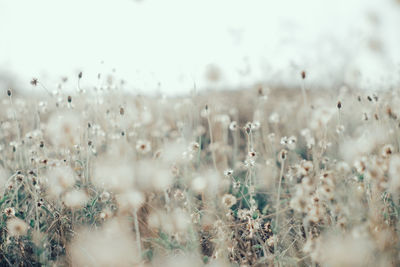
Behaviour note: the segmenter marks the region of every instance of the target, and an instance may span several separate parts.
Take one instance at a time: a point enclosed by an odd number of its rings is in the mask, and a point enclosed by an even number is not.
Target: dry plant
[[[126,93],[116,79],[99,76],[98,85],[93,88],[81,87],[82,72],[76,77],[77,84],[64,78],[54,90],[33,78],[31,93],[15,94],[13,88],[4,90],[0,105],[0,207],[2,212],[0,234],[1,241],[0,258],[2,265],[29,266],[258,266],[399,266],[400,120],[400,89],[381,92],[368,92],[344,86],[336,90],[305,90],[306,75],[303,71],[301,89],[268,88],[265,84],[247,90],[194,93],[189,97],[138,96]],[[66,89],[77,86],[76,93]]]

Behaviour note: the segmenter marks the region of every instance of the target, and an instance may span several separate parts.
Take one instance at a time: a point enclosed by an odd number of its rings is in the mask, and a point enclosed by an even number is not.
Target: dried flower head
[[[193,152],[197,152],[200,148],[200,147],[199,143],[195,142],[192,142],[189,147],[189,151]]]
[[[386,158],[390,156],[394,153],[394,147],[392,145],[388,144],[389,145],[386,145],[382,148],[381,153],[382,156]]]
[[[248,152],[247,158],[249,159],[253,159],[253,160],[257,157],[257,153],[253,150],[252,150]]]
[[[179,201],[183,201],[185,199],[185,195],[183,191],[182,193],[182,190],[178,189],[176,190],[175,191],[174,196],[175,200]]]
[[[106,191],[105,191],[100,194],[99,199],[101,202],[107,202],[110,198],[110,193]]]
[[[15,217],[10,219],[7,222],[7,230],[10,236],[15,236],[17,237],[22,236],[27,234],[27,231],[29,227],[28,224],[24,221],[18,218]]]
[[[296,136],[292,136],[288,138],[287,143],[287,148],[290,150],[295,150],[297,142],[297,138]]]
[[[31,85],[36,86],[37,86],[38,82],[38,79],[36,78],[32,78],[32,80],[30,82]]]
[[[366,160],[363,156],[363,158],[359,159],[354,162],[354,166],[356,169],[358,173],[363,174],[365,172],[366,168]]]
[[[222,198],[222,204],[227,208],[229,208],[236,204],[237,200],[236,197],[230,194],[224,194]]]
[[[237,181],[233,181],[232,184],[233,188],[235,189],[239,189],[241,185],[240,181],[238,179]]]
[[[15,216],[15,209],[11,207],[6,208],[4,209],[4,213],[7,217],[11,217]]]
[[[343,133],[345,129],[344,125],[337,125],[336,128],[336,132],[339,134]]]
[[[229,126],[229,129],[232,131],[236,131],[238,129],[238,125],[236,121],[232,121]]]
[[[25,176],[23,174],[19,173],[15,176],[15,179],[18,184],[19,183],[20,183],[24,180]]]
[[[136,149],[139,153],[144,154],[146,154],[151,151],[151,145],[149,141],[147,140],[143,140],[141,139],[136,142]]]
[[[203,110],[202,108],[200,115],[202,116],[200,117],[207,118],[210,114],[210,109],[208,105],[206,104],[204,108]]]
[[[231,177],[233,173],[233,170],[231,169],[227,169],[224,171],[224,175],[227,177]]]
[[[279,152],[278,156],[278,160],[282,162],[286,160],[287,158],[287,154],[288,154],[287,150],[283,149]]]
[[[253,129],[252,124],[251,122],[247,122],[245,126],[243,128],[246,133],[246,134],[250,134]]]
[[[285,136],[281,138],[280,143],[282,145],[286,146],[288,144],[288,140],[287,136]]]

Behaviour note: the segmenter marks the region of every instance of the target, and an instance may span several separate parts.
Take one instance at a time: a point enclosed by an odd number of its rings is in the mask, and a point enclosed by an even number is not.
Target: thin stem
[[[212,129],[211,120],[210,121],[210,116],[208,113],[207,118],[207,119],[209,127],[210,141],[210,145],[214,144]],[[215,149],[213,146],[211,150],[213,162],[214,167],[218,172],[216,161],[215,153],[214,149]]]
[[[164,191],[164,195],[166,204],[166,208],[169,213],[170,210],[170,199],[166,188]]]
[[[10,102],[13,112],[14,120],[17,127],[17,139],[18,141],[16,149],[16,156],[18,160],[19,168],[23,168],[24,163],[23,161],[23,157],[21,149],[22,149],[21,134],[21,126],[17,118],[17,113],[16,108],[17,108],[14,104],[12,99],[12,95],[10,95]]]
[[[302,81],[302,93],[304,104],[307,108],[308,107],[307,96],[306,97],[305,85],[304,78]]]
[[[90,165],[90,159],[91,145],[89,145],[90,136],[90,132],[88,127],[86,131],[87,137],[87,141],[86,158],[86,169],[85,182],[88,187],[90,179],[90,177],[89,179]]]
[[[136,236],[136,240],[139,253],[140,257],[142,254],[141,243],[141,239],[140,235],[139,226],[137,215],[137,210],[138,209],[134,208],[134,214],[133,212],[134,219],[134,223]]]
[[[275,228],[275,236],[277,237],[278,235],[278,230],[277,232],[279,220],[280,199],[281,189],[282,180],[283,176],[284,166],[285,161],[283,160],[282,159],[281,166],[279,181],[278,188],[278,192],[276,204],[276,209]],[[275,239],[277,240],[274,240],[274,252],[275,256],[277,255],[278,245],[278,238]]]
[[[233,151],[232,166],[234,170],[236,162],[238,151],[238,147],[239,131],[237,130],[233,132]]]
[[[50,95],[48,96],[52,96],[51,92],[41,83],[39,81],[38,84],[40,84],[40,86]]]

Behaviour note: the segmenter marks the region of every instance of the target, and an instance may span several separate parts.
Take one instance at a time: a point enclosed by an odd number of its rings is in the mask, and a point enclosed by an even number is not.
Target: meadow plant
[[[306,75],[303,71],[301,89],[269,88],[265,85],[234,91],[212,91],[197,93],[184,97],[141,96],[127,93],[118,81],[99,75],[98,84],[93,88],[83,88],[81,81],[86,77],[79,72],[77,91],[65,90],[70,84],[65,77],[56,90],[34,78],[31,83],[36,93],[24,94],[13,88],[4,89],[0,104],[0,237],[1,241],[0,260],[2,265],[27,266],[261,266],[400,266],[399,244],[400,210],[400,151],[399,90],[368,92],[354,88],[305,90]]]

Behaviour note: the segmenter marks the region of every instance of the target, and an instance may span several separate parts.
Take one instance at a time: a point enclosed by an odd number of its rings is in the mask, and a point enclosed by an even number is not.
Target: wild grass
[[[71,86],[66,79],[55,89],[43,85],[37,80],[32,81],[32,90],[46,93],[15,94],[14,89],[4,90],[0,105],[0,208],[3,213],[0,219],[0,260],[2,265],[29,266],[249,266],[399,266],[400,120],[400,89],[380,92],[368,92],[353,88],[307,91],[303,83],[300,89],[269,89],[264,85],[233,92],[213,92],[193,93],[186,97],[141,96],[125,93],[110,79],[93,88],[83,88],[79,83],[77,93],[63,89]]]

